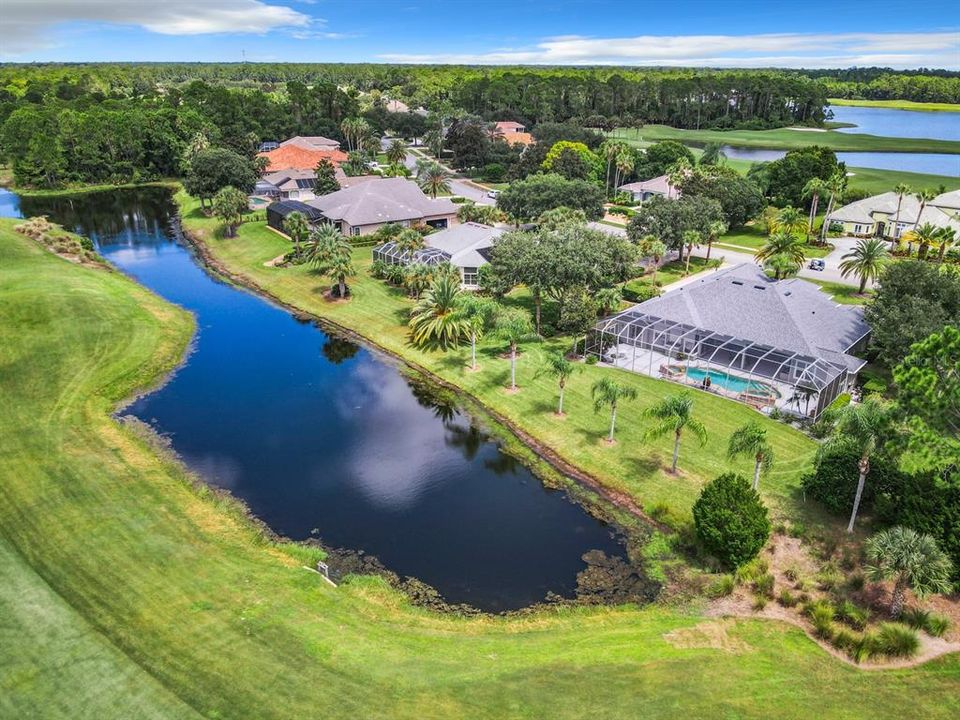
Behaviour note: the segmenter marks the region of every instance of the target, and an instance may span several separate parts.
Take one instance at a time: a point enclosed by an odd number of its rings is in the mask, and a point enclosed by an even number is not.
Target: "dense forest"
[[[362,64],[229,64],[145,63],[141,64],[56,64],[0,65],[0,158],[11,164],[18,184],[52,187],[74,182],[130,182],[184,174],[184,156],[198,145],[224,147],[251,159],[261,141],[316,134],[339,138],[342,119],[362,115],[376,132],[394,128],[380,100],[388,97],[433,110],[431,125],[468,114],[482,120],[516,119],[530,126],[564,123],[594,127],[661,123],[684,128],[770,128],[798,124],[819,125],[825,120],[827,95],[958,100],[958,73],[907,74],[881,70],[819,71],[433,66]],[[418,129],[400,135],[423,135],[428,129],[420,116],[405,114]],[[487,157],[484,164],[503,162],[499,157]]]

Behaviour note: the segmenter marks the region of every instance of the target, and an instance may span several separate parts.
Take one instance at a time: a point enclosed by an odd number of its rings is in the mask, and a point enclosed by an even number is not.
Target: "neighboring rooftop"
[[[340,148],[340,142],[332,139],[321,136],[295,136],[280,143],[280,147],[293,145],[310,150],[334,150]]]
[[[278,149],[261,153],[257,156],[267,158],[267,172],[277,172],[291,170],[314,170],[322,159],[326,159],[336,166],[348,159],[346,154],[336,149],[308,149],[296,144],[282,144]]]
[[[526,126],[520,123],[513,121],[500,121],[495,123],[496,129],[503,133],[521,132],[525,132]]]
[[[316,173],[312,170],[303,170],[289,169],[287,170],[265,174],[262,180],[274,186],[280,190],[285,191],[315,187],[316,183]]]
[[[821,358],[855,371],[865,363],[846,352],[869,332],[860,307],[848,305],[839,305],[815,284],[796,278],[777,281],[770,279],[759,266],[744,263],[726,270],[713,273],[661,296],[639,304],[621,314],[649,315],[776,348]]]
[[[432,199],[426,196],[414,182],[403,178],[377,178],[354,185],[310,201],[310,205],[322,211],[325,217],[332,221],[344,221],[354,227],[380,223],[414,221],[429,217],[455,215],[458,207],[449,200],[444,198]]]
[[[449,256],[449,261],[453,264],[460,267],[478,267],[488,262],[488,254],[483,252],[492,247],[494,240],[503,233],[503,229],[472,222],[467,222],[426,236],[425,242],[428,246],[440,250]]]
[[[680,193],[678,189],[670,183],[668,175],[662,175],[657,177],[642,181],[623,185],[618,189],[633,193],[652,193],[661,195],[672,198],[678,197]]]
[[[829,216],[830,221],[843,222],[870,225],[881,220],[909,225],[930,223],[939,227],[950,227],[960,232],[960,220],[955,216],[960,209],[960,191],[952,191],[941,194],[924,204],[922,211],[920,201],[912,194],[906,194],[901,197],[892,191],[854,201],[835,210]],[[885,218],[875,218],[874,214],[889,216]]]
[[[317,221],[322,219],[322,214],[316,209],[305,203],[294,200],[283,200],[270,204],[267,209],[267,212],[279,215],[280,217],[285,218],[292,213],[298,212],[304,215],[311,222]]]

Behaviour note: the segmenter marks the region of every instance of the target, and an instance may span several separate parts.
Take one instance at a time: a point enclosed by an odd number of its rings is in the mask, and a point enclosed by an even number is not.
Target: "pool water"
[[[734,393],[748,392],[759,395],[775,397],[779,394],[774,388],[764,383],[747,379],[736,375],[729,375],[725,373],[713,370],[706,370],[698,368],[688,368],[685,373],[687,378],[699,384],[709,375],[712,386],[722,388]]]

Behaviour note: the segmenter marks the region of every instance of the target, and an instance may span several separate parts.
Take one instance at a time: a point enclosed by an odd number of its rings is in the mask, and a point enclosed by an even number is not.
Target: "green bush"
[[[752,608],[755,611],[761,611],[766,608],[767,602],[767,597],[762,595],[757,595],[753,603]]]
[[[625,300],[637,303],[651,299],[660,295],[659,289],[649,284],[641,282],[637,280],[633,280],[626,283],[622,286],[622,295]]]
[[[920,608],[908,608],[902,613],[901,620],[912,628],[918,630],[922,630],[933,637],[941,637],[949,629],[950,623],[948,618]]]
[[[709,597],[714,598],[729,596],[735,588],[736,582],[732,575],[726,574],[715,579],[706,589],[706,593]]]
[[[836,604],[836,615],[839,620],[852,627],[859,630],[863,630],[869,620],[870,614],[868,610],[860,607],[848,600],[844,600]]]
[[[784,588],[781,591],[778,597],[778,602],[785,607],[792,607],[797,606],[798,600],[788,589]]]
[[[919,650],[920,642],[917,632],[900,623],[882,623],[878,629],[875,642],[875,652],[891,657],[912,657]]]
[[[827,409],[829,411],[834,411],[839,410],[849,405],[852,399],[850,393],[842,393],[835,398],[830,404]]]
[[[748,481],[740,475],[730,473],[719,476],[705,486],[693,508],[693,513],[697,535],[706,549],[729,567],[737,568],[757,556],[769,537],[771,529],[767,511],[756,491],[752,489]]]
[[[804,491],[832,512],[841,515],[848,514],[852,507],[859,475],[859,454],[854,447],[826,447],[817,459],[813,472],[802,476],[801,483]],[[872,505],[875,494],[902,483],[902,475],[893,463],[880,455],[876,454],[871,458],[869,480],[865,485],[862,500],[861,510]]]
[[[926,633],[933,637],[942,637],[950,627],[950,619],[944,616],[935,614],[931,614],[923,628]]]
[[[500,163],[489,163],[483,167],[483,176],[486,181],[493,183],[499,183],[503,182],[506,176],[506,169],[504,165]]]
[[[829,639],[833,637],[833,622],[835,615],[835,610],[832,604],[824,600],[819,600],[806,606],[805,611],[811,620],[814,626],[817,635],[822,638]]]
[[[771,598],[773,597],[774,591],[775,578],[772,574],[766,573],[755,580],[753,584],[754,591],[759,595]]]

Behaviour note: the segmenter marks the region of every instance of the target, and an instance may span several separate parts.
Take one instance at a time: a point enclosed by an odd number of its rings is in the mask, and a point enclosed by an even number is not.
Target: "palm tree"
[[[922,214],[925,208],[926,204],[937,196],[937,192],[932,189],[926,188],[915,193],[915,197],[919,204],[915,225],[919,225],[922,218]]]
[[[900,183],[895,186],[893,190],[896,194],[898,200],[896,214],[894,215],[896,224],[901,222],[900,214],[903,198],[912,192],[912,190],[910,186],[904,183]],[[896,239],[896,230],[894,230],[894,235]]]
[[[511,366],[511,390],[516,391],[516,365],[517,347],[520,342],[539,340],[539,335],[535,333],[534,326],[529,313],[519,308],[501,307],[494,318],[494,334],[501,339],[505,340],[509,343]]]
[[[911,244],[915,242],[918,243],[918,259],[925,259],[930,246],[937,243],[940,230],[938,227],[930,223],[917,226],[903,237]]]
[[[854,249],[843,255],[839,267],[843,278],[851,274],[858,277],[860,281],[858,293],[862,295],[865,290],[867,282],[876,280],[889,260],[890,256],[886,243],[879,238],[870,238],[866,239],[860,239]]]
[[[720,143],[712,142],[706,144],[699,160],[699,165],[721,165],[726,158],[726,155],[723,150],[723,145]]]
[[[420,347],[438,347],[444,350],[458,346],[460,338],[469,331],[469,326],[458,300],[461,293],[459,279],[455,280],[447,276],[441,276],[434,280],[429,288],[413,307],[409,322],[413,342]]]
[[[306,217],[303,213],[295,211],[291,213],[284,219],[283,224],[284,231],[293,241],[296,254],[299,255],[301,250],[301,244],[308,237],[310,230],[310,226]]]
[[[894,580],[890,611],[892,618],[898,618],[902,613],[905,602],[905,590],[910,588],[921,598],[930,593],[945,593],[950,591],[952,566],[950,559],[938,546],[935,540],[930,536],[902,526],[897,526],[880,531],[866,541],[867,575],[873,581]]]
[[[387,159],[391,164],[398,165],[402,164],[405,160],[407,147],[401,139],[394,139],[387,148],[385,154]]]
[[[685,428],[689,428],[699,439],[701,446],[707,442],[707,431],[704,425],[691,415],[693,398],[689,392],[683,392],[678,394],[667,396],[658,404],[646,410],[644,414],[660,422],[648,431],[644,436],[649,439],[655,439],[672,432],[674,433],[674,445],[671,470],[671,474],[676,474],[682,433]]]
[[[625,179],[635,169],[635,156],[633,150],[627,144],[622,144],[615,156],[616,178],[615,186],[619,187],[621,179]]]
[[[347,118],[342,121],[340,127],[348,146],[348,151],[361,150],[363,138],[369,134],[370,130],[370,125],[362,118]]]
[[[408,261],[413,262],[414,258],[414,253],[424,247],[425,243],[422,234],[411,228],[406,228],[395,236],[393,241],[397,250],[401,252]]]
[[[581,366],[567,359],[564,353],[560,351],[556,351],[546,354],[545,370],[557,379],[559,390],[559,400],[556,415],[563,416],[564,389],[567,381],[574,373],[582,371]]]
[[[820,199],[826,188],[826,184],[822,178],[815,177],[808,181],[803,190],[803,198],[810,198],[811,203],[807,226],[806,235],[808,241],[813,231]]]
[[[938,256],[938,262],[940,263],[944,262],[945,252],[956,243],[956,232],[953,228],[945,227],[941,227],[935,244],[939,247]]]
[[[467,331],[469,335],[471,344],[471,370],[477,370],[476,349],[477,340],[481,339],[498,306],[491,299],[470,293],[462,293],[458,299],[458,305],[467,325]]]
[[[421,189],[428,193],[435,199],[440,192],[449,192],[449,185],[450,173],[437,163],[431,163],[424,166],[419,177],[419,182]]]
[[[852,534],[866,480],[870,470],[870,459],[881,441],[886,437],[892,418],[892,409],[890,405],[877,396],[871,395],[861,403],[848,405],[839,411],[832,436],[821,447],[818,453],[823,454],[828,448],[847,445],[854,448],[861,455],[858,463],[859,477],[852,511],[847,529]]]
[[[728,459],[734,459],[742,455],[749,455],[753,457],[755,462],[753,482],[753,489],[758,491],[760,476],[768,473],[774,461],[774,453],[772,445],[768,442],[766,431],[757,421],[751,421],[736,430],[730,437],[727,454]]]
[[[821,228],[820,245],[826,244],[826,236],[829,226],[828,219],[832,212],[836,198],[842,196],[846,188],[846,176],[844,172],[836,170],[825,183],[825,189],[828,194],[828,204],[826,213]]]
[[[793,236],[797,236],[802,233],[806,224],[803,214],[800,210],[791,206],[786,206],[778,211],[771,228],[772,231],[781,231]]]
[[[311,244],[308,250],[308,260],[323,274],[337,279],[339,298],[345,298],[347,289],[346,277],[356,273],[352,263],[352,248],[336,227],[331,224],[325,224],[311,232]]]
[[[638,393],[635,388],[621,385],[606,377],[595,382],[592,387],[591,394],[594,401],[594,413],[599,412],[604,406],[609,406],[611,410],[611,418],[608,441],[613,444],[616,420],[617,408],[620,401],[636,399]]]
[[[685,230],[682,234],[682,239],[687,251],[685,269],[684,275],[689,275],[689,268],[693,247],[701,242],[702,237],[699,231],[693,230]]]
[[[642,238],[640,244],[641,252],[645,255],[651,256],[654,260],[652,282],[656,288],[656,277],[659,266],[662,259],[667,253],[667,246],[654,235],[647,235]]]
[[[610,180],[611,170],[618,154],[622,152],[624,148],[629,146],[622,142],[608,140],[603,143],[600,149],[600,153],[606,162],[605,189],[605,197],[609,198],[610,194]],[[614,190],[618,186],[615,183]]]
[[[404,268],[404,284],[408,291],[410,297],[419,299],[421,295],[430,285],[433,279],[434,275],[432,268],[424,263],[418,262],[412,262]]]
[[[758,250],[754,256],[756,260],[773,269],[777,280],[799,267],[803,264],[805,258],[804,245],[803,241],[788,233],[779,230],[770,235],[765,245]]]
[[[618,309],[622,301],[623,297],[621,288],[617,287],[611,287],[598,290],[595,295],[595,300],[603,315],[605,316]]]
[[[706,262],[709,264],[712,248],[712,243],[727,232],[729,228],[723,221],[717,220],[709,223],[706,241],[708,249],[706,256]]]

